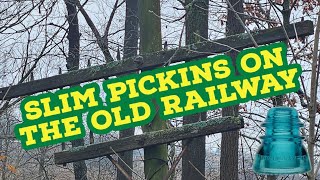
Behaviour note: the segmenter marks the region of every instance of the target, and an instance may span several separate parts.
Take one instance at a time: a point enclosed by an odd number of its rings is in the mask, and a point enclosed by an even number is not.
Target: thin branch
[[[260,144],[261,144],[261,141],[259,139],[252,137],[246,135],[242,133],[240,133],[240,135],[246,138],[256,141]]]
[[[99,32],[93,22],[90,17],[84,9],[83,7],[88,1],[88,0],[82,5],[81,5],[79,0],[75,0],[75,2],[76,6],[77,6],[84,17],[88,25],[92,31],[97,40],[97,43],[100,48],[101,49],[103,53],[107,63],[113,61],[114,61],[112,57],[108,48],[107,44],[101,36]]]
[[[132,179],[124,169],[119,165],[117,161],[116,161],[109,155],[107,155],[107,157],[119,170],[128,180],[132,180]]]
[[[279,20],[279,22],[284,31],[285,35],[287,39],[288,44],[293,54],[293,57],[296,57],[294,52],[293,47],[290,41],[290,39],[284,26],[282,22],[281,23],[281,18],[280,18],[278,13],[275,10],[275,8],[279,8],[278,7],[274,5],[271,1],[272,0],[267,0],[270,2],[271,6],[275,12],[276,15]],[[306,90],[306,88],[302,77],[300,74],[300,81],[302,85],[304,93],[305,93],[305,97],[307,97]],[[293,58],[296,64],[298,64],[297,59],[295,58]],[[309,104],[309,100],[308,98],[305,100],[307,100],[307,104]],[[281,13],[281,10],[280,11]]]
[[[108,39],[108,35],[110,27],[116,11],[125,1],[123,1],[118,5],[119,0],[116,0],[116,1],[113,8],[108,21],[103,37],[103,38],[106,42]]]
[[[194,169],[203,177],[205,177],[203,178],[207,180],[207,177],[206,179],[205,175],[202,174],[197,167],[196,168],[190,160],[189,162]]]
[[[241,25],[242,27],[243,25],[243,27],[248,34],[253,43],[255,47],[258,47],[258,45],[254,38],[253,37],[250,31],[247,27],[243,22],[239,15],[235,10],[229,0],[226,0],[227,3],[230,9],[235,12],[236,17],[239,21]]]
[[[165,177],[164,176],[163,180],[167,180],[169,179],[171,175],[174,171],[176,167],[180,161],[187,148],[187,146],[185,146],[178,156],[173,163],[169,171]]]
[[[293,9],[297,2],[297,0],[294,0],[294,1],[291,6],[290,9],[291,12],[292,10]]]
[[[142,177],[129,166],[128,166],[124,160],[120,157],[116,151],[114,151],[114,150],[111,146],[110,148],[117,157],[119,159],[127,166],[130,170],[140,178],[144,180],[144,178]]]
[[[315,120],[317,103],[316,98],[317,98],[317,94],[318,82],[315,81],[318,79],[318,73],[316,73],[316,72],[318,60],[319,41],[320,29],[320,15],[319,13],[316,27],[315,34],[315,38],[313,52],[311,77],[310,92],[309,117],[310,121],[309,129],[308,150],[309,154],[311,158],[310,160],[311,166],[311,172],[308,174],[312,177],[310,178],[315,177],[314,161],[314,153],[315,133],[315,129],[314,124],[315,126]],[[318,127],[317,130],[319,129]]]
[[[182,4],[182,6],[185,6],[187,4],[181,0],[176,0]]]

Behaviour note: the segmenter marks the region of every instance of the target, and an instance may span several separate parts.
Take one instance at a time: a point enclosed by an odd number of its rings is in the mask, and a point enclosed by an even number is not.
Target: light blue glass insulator
[[[265,136],[261,136],[262,143],[257,152],[253,165],[253,169],[255,173],[262,174],[299,174],[308,172],[311,169],[309,157],[305,148],[302,142],[303,138],[300,134],[299,129],[304,126],[299,120],[297,111],[293,108],[285,107],[277,107],[269,109],[265,123],[261,125],[265,128]]]

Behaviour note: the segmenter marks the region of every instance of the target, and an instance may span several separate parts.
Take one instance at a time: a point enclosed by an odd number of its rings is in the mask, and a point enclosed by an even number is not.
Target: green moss
[[[82,146],[74,147],[67,151],[72,152],[76,152],[81,151],[87,148],[87,146],[86,145]]]

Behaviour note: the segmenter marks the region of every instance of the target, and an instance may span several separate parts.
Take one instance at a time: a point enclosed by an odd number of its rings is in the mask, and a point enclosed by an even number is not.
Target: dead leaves
[[[15,174],[17,173],[17,171],[16,167],[10,164],[6,164],[6,169],[7,169],[11,172]],[[5,160],[9,157],[2,155],[0,155],[0,161],[5,162]],[[0,170],[2,170],[4,169],[0,167]]]

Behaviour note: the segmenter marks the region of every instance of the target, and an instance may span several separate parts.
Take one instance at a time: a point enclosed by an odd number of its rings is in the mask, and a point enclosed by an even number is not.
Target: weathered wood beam
[[[241,49],[253,46],[253,43],[248,34],[245,33],[231,36],[213,41],[208,41],[191,45],[178,49],[174,49],[166,51],[162,51],[135,57],[120,61],[110,63],[105,65],[93,66],[89,68],[70,72],[65,74],[53,76],[48,78],[32,81],[8,87],[0,88],[0,100],[13,98],[25,95],[28,95],[43,91],[59,88],[108,77],[132,72],[140,70],[144,70],[162,66],[171,58],[171,62],[178,62],[188,60],[193,60],[218,53],[222,53],[230,50],[230,47],[237,49]],[[278,27],[251,33],[259,45],[269,43],[286,40],[287,39],[283,27]],[[312,21],[305,21],[285,26],[286,31],[289,38],[301,37],[313,34],[313,25]]]
[[[224,117],[220,118],[217,118],[186,125],[180,127],[146,133],[139,135],[132,136],[112,141],[95,144],[81,147],[71,148],[70,150],[59,152],[54,154],[55,164],[63,164],[77,161],[90,159],[99,157],[109,155],[114,153],[114,151],[118,153],[130,150],[138,149],[150,146],[161,144],[167,144],[172,142],[190,138],[193,138],[206,135],[223,132],[230,131],[238,129],[243,128],[243,119],[236,117]]]

